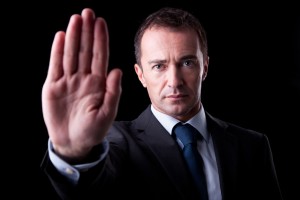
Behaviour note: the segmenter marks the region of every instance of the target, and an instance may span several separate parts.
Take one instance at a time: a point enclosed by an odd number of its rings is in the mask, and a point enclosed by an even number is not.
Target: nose
[[[183,75],[179,68],[173,65],[168,68],[167,77],[167,81],[168,87],[175,88],[176,88],[182,85],[183,83],[183,78],[182,74]]]

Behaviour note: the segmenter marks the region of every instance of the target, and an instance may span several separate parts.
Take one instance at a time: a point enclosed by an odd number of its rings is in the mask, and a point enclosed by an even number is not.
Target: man
[[[134,68],[139,80],[147,90],[152,104],[133,121],[115,121],[121,92],[121,70],[117,69],[107,72],[109,50],[107,27],[104,18],[96,18],[92,9],[84,9],[81,15],[72,15],[66,32],[57,32],[53,42],[48,73],[42,92],[43,113],[49,136],[49,148],[42,166],[60,197],[64,199],[94,199],[123,197],[133,199],[199,199],[188,165],[182,153],[184,145],[180,139],[176,137],[175,128],[179,123],[188,124],[197,129],[197,135],[203,139],[197,141],[197,149],[202,156],[207,194],[210,200],[229,199],[282,199],[268,140],[265,135],[229,123],[216,118],[205,111],[201,101],[201,86],[207,75],[209,62],[205,32],[198,20],[188,12],[172,8],[163,8],[149,16],[139,28],[135,38],[135,47],[136,63]]]

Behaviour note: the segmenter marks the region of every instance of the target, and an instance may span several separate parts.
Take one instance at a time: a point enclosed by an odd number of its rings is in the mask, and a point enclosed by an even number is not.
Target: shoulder
[[[213,132],[218,134],[218,132],[235,138],[240,140],[253,141],[257,141],[268,140],[266,135],[263,133],[250,128],[247,128],[237,124],[215,117],[208,113],[206,113],[208,126],[209,130]]]
[[[270,155],[270,149],[271,149],[270,145],[269,140],[266,134],[252,129],[243,127],[234,123],[214,117],[213,118],[210,114],[207,118],[208,126],[209,131],[212,136],[213,140],[215,141],[216,145],[224,147],[229,148],[229,146],[234,147],[242,154],[241,152],[246,152],[247,155],[253,155],[264,158],[267,157],[264,155]]]

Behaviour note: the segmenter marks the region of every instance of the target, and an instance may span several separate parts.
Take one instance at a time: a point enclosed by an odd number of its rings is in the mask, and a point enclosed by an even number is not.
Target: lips
[[[170,94],[172,95],[167,95],[166,98],[177,100],[180,99],[187,97],[189,95],[181,94]]]

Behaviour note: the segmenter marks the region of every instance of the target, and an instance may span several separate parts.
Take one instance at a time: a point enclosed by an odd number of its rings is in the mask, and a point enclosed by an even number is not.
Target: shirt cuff
[[[54,151],[53,145],[49,138],[48,143],[48,147],[49,157],[51,161],[54,166],[61,174],[67,178],[72,182],[75,184],[77,183],[80,177],[80,172],[88,171],[91,168],[95,166],[104,159],[107,154],[108,154],[109,147],[109,143],[105,138],[103,141],[101,145],[102,147],[100,153],[99,151],[99,156],[97,160],[93,162],[80,164],[72,165],[71,165],[59,157]]]

